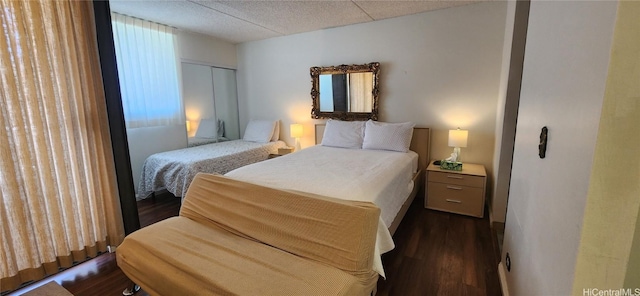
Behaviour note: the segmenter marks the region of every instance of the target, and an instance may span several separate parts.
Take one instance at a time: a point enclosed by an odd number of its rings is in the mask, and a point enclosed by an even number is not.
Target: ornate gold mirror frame
[[[312,83],[311,95],[312,103],[311,117],[315,119],[322,118],[328,118],[344,120],[378,120],[379,98],[379,75],[380,65],[377,61],[372,63],[357,65],[344,65],[324,67],[311,67],[310,72]],[[320,75],[344,75],[348,76],[353,73],[372,73],[372,81],[373,83],[370,100],[370,106],[371,112],[353,112],[347,111],[327,111],[325,107],[321,109],[320,94],[321,87],[320,82]],[[365,92],[366,98],[365,100],[369,101],[369,94]]]

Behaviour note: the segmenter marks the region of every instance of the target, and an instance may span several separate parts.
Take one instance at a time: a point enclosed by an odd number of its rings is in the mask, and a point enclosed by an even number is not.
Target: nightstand
[[[294,148],[292,147],[284,147],[282,148],[278,148],[278,154],[281,155],[285,155],[293,152],[294,150]]]
[[[483,217],[484,210],[486,183],[486,173],[484,165],[464,163],[462,171],[443,170],[438,166],[434,165],[432,161],[427,168],[425,198],[425,208],[478,217]]]
[[[284,147],[282,148],[278,148],[278,153],[276,154],[270,154],[268,155],[268,159],[270,159],[285,155],[292,153],[294,150],[294,148],[292,147]]]

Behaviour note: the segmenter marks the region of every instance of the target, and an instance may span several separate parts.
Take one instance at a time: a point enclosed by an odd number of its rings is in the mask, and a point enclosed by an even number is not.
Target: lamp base
[[[296,138],[295,145],[295,150],[293,151],[300,151],[302,149],[301,146],[299,139],[300,138]]]
[[[463,166],[462,162],[454,162],[446,160],[442,160],[440,166],[441,169],[446,170],[462,171],[462,166]]]
[[[452,156],[454,153],[455,155],[455,159],[452,159],[453,162],[461,162],[461,154],[460,147],[454,147]]]

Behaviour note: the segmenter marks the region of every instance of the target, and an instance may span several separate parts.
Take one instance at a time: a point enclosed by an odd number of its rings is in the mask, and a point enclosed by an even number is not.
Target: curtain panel
[[[112,22],[117,64],[125,119],[127,128],[133,128],[157,126],[184,125],[185,121],[184,109],[179,86],[178,69],[178,61],[175,48],[176,38],[173,28],[159,24],[123,15],[112,13]]]
[[[348,75],[349,79],[349,92],[350,112],[370,112],[373,108],[373,101],[370,97],[373,92],[373,76],[369,73],[352,73]]]
[[[107,245],[117,246],[125,238],[115,176],[115,169],[109,134],[105,100],[98,56],[92,5],[91,1],[22,1],[0,0],[2,33],[0,37],[1,105],[0,120],[4,125],[0,130],[0,218],[1,223],[0,286],[2,291],[13,290],[26,281],[36,280],[107,250]]]

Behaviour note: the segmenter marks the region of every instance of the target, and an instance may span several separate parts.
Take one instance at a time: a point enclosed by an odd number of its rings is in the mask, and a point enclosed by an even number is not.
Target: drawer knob
[[[463,178],[462,176],[452,175],[447,175],[447,178],[458,179],[463,179]]]
[[[454,203],[463,203],[459,200],[451,199],[446,199],[447,202]]]
[[[460,187],[447,185],[446,188],[448,189],[457,190],[461,190],[464,188]]]

